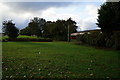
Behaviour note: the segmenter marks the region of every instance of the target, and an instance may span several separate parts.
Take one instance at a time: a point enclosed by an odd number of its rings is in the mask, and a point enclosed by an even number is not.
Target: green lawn
[[[16,38],[38,38],[35,36],[30,36],[24,35],[20,35]]]
[[[38,38],[35,36],[30,36],[24,35],[20,35],[16,38]],[[8,38],[8,36],[3,36],[2,39]]]
[[[3,65],[2,64],[3,70],[3,78],[46,78],[118,78],[120,77],[119,72],[120,74],[120,68],[119,64],[120,60],[120,51],[108,50],[102,50],[93,48],[88,46],[84,46],[76,45],[71,43],[63,42],[3,42]]]

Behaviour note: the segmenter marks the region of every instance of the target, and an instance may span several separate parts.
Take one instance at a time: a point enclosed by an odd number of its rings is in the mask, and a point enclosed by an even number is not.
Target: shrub
[[[115,31],[113,35],[114,43],[113,48],[118,49],[120,50],[120,31],[116,31],[116,33]]]
[[[13,20],[9,20],[7,21],[3,21],[3,33],[5,33],[9,38],[14,39],[18,37],[19,35],[19,30],[12,21]]]
[[[120,49],[120,31],[116,31],[118,32],[114,32],[113,35],[108,35],[110,36],[99,33],[97,33],[95,32],[90,34],[78,35],[77,37],[77,41],[79,41],[86,44],[94,46],[102,47],[106,47],[111,48]]]
[[[14,39],[7,38],[2,40],[3,42],[10,41],[15,41],[22,42],[27,41],[40,42],[52,42],[52,40],[51,39],[47,39],[41,38],[42,39],[38,38],[17,38],[13,40]]]
[[[113,47],[115,39],[113,38],[116,38],[112,35],[111,37],[106,40],[106,47],[110,47],[108,48]]]

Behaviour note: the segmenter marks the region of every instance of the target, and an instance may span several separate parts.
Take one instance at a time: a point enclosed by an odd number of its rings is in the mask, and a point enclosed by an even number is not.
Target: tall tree
[[[30,28],[31,27],[26,27],[20,30],[20,35],[26,35],[31,36],[33,34],[29,31],[31,31]]]
[[[43,37],[46,38],[53,38],[54,32],[53,31],[55,27],[55,23],[54,25],[55,22],[47,21],[45,27],[43,27]]]
[[[17,38],[19,34],[19,30],[12,21],[13,20],[9,20],[7,21],[3,21],[3,33],[5,33],[9,38],[13,39]]]
[[[76,22],[74,21],[70,18],[67,20],[58,20],[55,22],[50,22],[52,21],[47,22],[45,27],[44,30],[44,37],[53,38],[51,39],[58,40],[64,40],[64,41],[68,40],[68,24],[69,26],[69,34],[73,32],[76,32],[76,27],[77,29]]]
[[[27,25],[29,26],[21,30],[21,32],[22,34],[35,35],[38,37],[42,37],[43,29],[44,25],[45,27],[46,21],[46,20],[42,18],[34,17],[35,18],[31,19],[30,23]],[[27,31],[27,32],[26,33],[26,31]]]
[[[112,32],[120,30],[120,2],[107,2],[102,5],[101,6],[99,10],[98,11],[98,20],[97,18],[98,24],[97,22],[98,27],[100,27],[103,33],[108,34],[112,34]]]

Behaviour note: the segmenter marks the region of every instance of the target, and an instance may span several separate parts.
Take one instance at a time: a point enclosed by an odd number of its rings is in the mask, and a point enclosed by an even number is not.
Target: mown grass
[[[3,58],[3,66],[2,64],[3,70],[3,78],[120,78],[120,74],[119,76],[120,70],[120,64],[119,66],[120,58],[120,51],[104,50],[92,48],[93,47],[83,46],[77,45],[65,42],[3,42],[3,48],[2,52]]]
[[[30,36],[24,35],[20,35],[16,38],[38,38],[35,36]]]
[[[46,38],[34,36],[30,36],[24,35],[20,35],[16,38],[21,41],[21,39],[24,40],[22,39],[26,40],[37,39],[35,40],[39,39],[43,39],[47,40],[51,38]],[[1,40],[8,40],[9,37],[7,36],[3,36],[2,35]]]
[[[20,35],[16,38],[38,38],[35,36],[30,36],[24,35]],[[3,36],[2,39],[8,38],[8,36]]]

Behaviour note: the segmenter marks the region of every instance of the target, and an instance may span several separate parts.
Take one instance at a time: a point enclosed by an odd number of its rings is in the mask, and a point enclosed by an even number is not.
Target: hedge
[[[40,38],[42,39],[36,38],[18,38],[14,39],[6,38],[1,41],[3,42],[11,41],[20,42],[30,41],[37,42],[52,42],[52,40],[50,39],[46,39]]]
[[[84,33],[86,34],[80,35],[77,36],[77,41],[81,41],[80,42],[94,46],[102,47],[106,47],[111,48],[120,49],[120,31],[117,31],[112,34],[114,35],[108,36],[101,33],[95,32],[94,32],[90,34]]]

